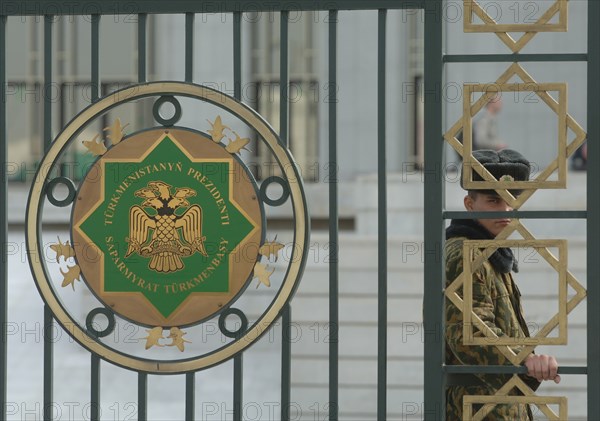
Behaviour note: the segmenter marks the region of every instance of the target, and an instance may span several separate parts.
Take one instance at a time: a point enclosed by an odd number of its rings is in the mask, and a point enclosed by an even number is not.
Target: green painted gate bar
[[[587,89],[588,160],[587,177],[587,207],[588,211],[587,226],[587,333],[587,362],[588,418],[600,417],[600,383],[598,379],[600,372],[600,304],[600,260],[598,256],[600,248],[600,167],[600,120],[598,116],[600,109],[600,81],[598,77],[600,73],[600,1],[588,1],[588,48]]]
[[[377,99],[377,129],[378,145],[377,149],[378,181],[378,292],[378,316],[377,391],[377,420],[386,419],[387,415],[387,289],[387,197],[386,156],[386,26],[387,10],[381,8],[378,12],[378,30]]]
[[[443,167],[442,108],[441,96],[443,70],[442,57],[442,20],[439,14],[443,0],[429,0],[425,3],[424,46],[424,136],[425,140],[424,193],[424,307],[423,315],[424,343],[424,394],[425,398],[423,416],[426,421],[445,420],[444,404],[445,398],[444,390],[445,384],[442,368],[444,361],[444,346],[443,335],[444,325],[443,310],[444,306],[443,291],[444,276],[440,248],[444,238],[444,224],[442,213],[444,206],[444,184],[440,176]]]
[[[98,101],[100,94],[100,84],[99,73],[100,65],[99,61],[100,53],[99,37],[100,31],[100,15],[92,15],[91,30],[91,78],[92,102]]]
[[[195,14],[191,13],[186,13],[185,16],[185,82],[193,82],[194,58],[194,35],[195,33],[194,28],[195,18]],[[234,56],[238,54],[234,54]]]
[[[279,130],[280,141],[284,146],[289,147],[289,11],[283,9],[280,13],[280,64],[279,87],[279,98],[280,108],[279,119],[280,123]],[[292,340],[291,336],[292,310],[291,306],[288,302],[283,308],[281,312],[281,340],[282,344],[281,355],[281,394],[280,401],[281,407],[280,416],[282,421],[286,421],[290,419],[291,403],[291,356]]]
[[[0,416],[4,418],[7,412],[7,329],[0,327]],[[6,32],[7,16],[0,16],[0,100],[3,105],[7,102],[6,91]],[[4,245],[8,244],[7,209],[8,187],[8,176],[3,170],[0,176],[0,240]],[[7,310],[8,296],[8,265],[4,264],[0,269],[0,326],[7,326],[8,318]],[[7,114],[6,107],[0,107],[0,162],[8,162],[7,143],[7,135],[6,118]],[[1,252],[6,256],[7,251],[4,247]]]
[[[137,15],[138,20],[137,31],[138,55],[137,67],[138,73],[138,82],[142,83],[147,80],[146,60],[147,52],[147,14],[143,13]]]
[[[91,28],[92,32],[91,49],[91,63],[92,85],[92,102],[97,102],[101,96],[100,81],[100,44],[99,40],[100,36],[100,15],[92,15],[92,19]],[[90,364],[90,381],[91,385],[90,394],[90,420],[97,421],[100,419],[101,385],[101,361],[98,355],[92,353]],[[44,419],[50,419],[52,414],[47,414]],[[140,380],[138,377],[138,395],[139,391]],[[139,378],[142,373],[138,373]],[[142,411],[144,413],[145,407]]]
[[[337,23],[338,11],[374,10],[378,12],[377,80],[378,232],[378,351],[377,374],[377,420],[387,419],[387,203],[385,150],[386,50],[386,11],[396,9],[424,9],[425,27],[425,177],[424,354],[424,419],[433,421],[444,420],[444,388],[446,373],[522,373],[523,367],[497,366],[444,366],[443,270],[440,253],[444,238],[444,226],[447,219],[465,217],[466,212],[446,211],[444,207],[442,114],[441,92],[445,63],[496,62],[586,62],[588,71],[588,140],[587,210],[511,211],[508,216],[524,219],[587,219],[588,303],[600,303],[600,261],[597,257],[600,247],[600,160],[600,119],[596,118],[600,107],[600,26],[600,2],[588,1],[588,49],[586,53],[532,54],[444,54],[442,41],[444,25],[441,15],[443,0],[252,1],[140,0],[134,3],[138,20],[138,45],[137,78],[140,83],[147,80],[146,58],[147,54],[146,36],[148,14],[184,14],[185,20],[185,81],[193,82],[194,60],[194,25],[196,13],[232,13],[234,19],[233,53],[234,97],[241,101],[242,49],[242,18],[244,12],[279,11],[280,15],[280,133],[282,142],[287,146],[289,139],[289,80],[288,23],[290,11],[328,11],[328,86],[337,86]],[[54,16],[93,13],[91,17],[91,66],[92,102],[101,97],[100,20],[102,15],[132,13],[119,1],[18,1],[3,1],[0,5],[0,99],[6,104],[6,38],[7,16],[44,16],[44,88],[52,84],[52,25]],[[329,381],[327,410],[330,421],[339,418],[339,350],[339,244],[337,159],[337,91],[331,88],[328,110],[329,239],[330,243],[329,284]],[[560,367],[561,374],[587,375],[588,389],[587,411],[589,416],[600,414],[600,337],[600,305],[587,305],[587,340],[588,362],[586,367]],[[290,419],[291,387],[291,336],[292,308],[289,304],[282,309],[281,420]],[[54,347],[49,332],[55,326],[51,311],[44,305],[44,362],[43,379],[44,419],[52,420]],[[243,419],[243,358],[241,354],[234,358],[233,381],[234,420]],[[7,332],[3,327],[0,340],[0,379],[1,419],[7,416]],[[99,419],[101,361],[98,355],[91,353],[91,419]],[[188,421],[195,419],[196,401],[195,373],[186,373],[185,416]],[[7,177],[4,173],[0,185],[0,240],[7,244]],[[137,375],[138,399],[138,420],[147,419],[147,398],[148,374],[140,371]],[[7,325],[8,272],[6,263],[0,270],[0,326]],[[52,139],[52,103],[45,95],[42,143],[47,151]],[[0,109],[0,159],[7,161],[6,106]],[[488,218],[498,217],[497,213],[470,213],[469,217]]]
[[[243,354],[239,353],[234,357],[233,366],[233,420],[242,419],[243,399]],[[241,26],[241,12],[234,12],[234,35],[233,39],[234,61],[234,97],[241,102]]]
[[[137,22],[137,48],[138,52],[137,69],[137,78],[140,83],[147,81],[146,62],[146,43],[147,33],[146,29],[147,23],[147,14],[139,14]],[[138,372],[138,388],[137,392],[138,404],[138,421],[147,420],[148,392],[148,373]],[[193,402],[189,401],[187,393],[189,379],[186,376],[186,414],[190,407],[194,407]],[[95,42],[99,43],[99,39]]]
[[[44,337],[44,356],[43,379],[44,388],[43,395],[43,400],[44,404],[43,411],[45,420],[52,420],[53,394],[53,383],[54,345],[52,339],[54,336],[54,319],[50,308],[44,303],[44,326],[46,334]],[[53,27],[54,16],[47,14],[44,18],[44,86],[45,92],[49,92],[52,86],[53,42],[53,35],[52,31]],[[45,94],[43,104],[44,108],[43,125],[43,139],[44,151],[48,151],[52,141],[52,102],[50,96]]]
[[[339,416],[338,406],[339,398],[339,373],[338,369],[339,347],[339,235],[339,222],[337,217],[339,202],[337,163],[338,159],[337,118],[337,89],[331,89],[331,99],[328,105],[328,127],[329,139],[328,174],[330,182],[328,187],[329,191],[329,241],[330,249],[329,278],[329,325],[330,331],[329,354],[329,369],[328,373],[329,387],[328,416],[331,421],[337,421]],[[338,12],[334,10],[329,10],[328,36],[328,86],[337,86],[337,30]]]

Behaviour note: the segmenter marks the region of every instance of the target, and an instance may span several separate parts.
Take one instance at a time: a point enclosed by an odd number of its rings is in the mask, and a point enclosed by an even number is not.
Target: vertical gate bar
[[[138,30],[137,34],[138,38],[138,80],[139,83],[146,82],[147,77],[146,66],[146,36],[147,18],[147,14],[141,12],[138,16]]]
[[[234,377],[233,394],[233,421],[242,421],[243,395],[243,355],[240,353],[234,357],[234,372],[233,379]]]
[[[44,416],[44,420],[52,420],[53,384],[53,343],[51,339],[54,337],[53,315],[49,307],[45,303],[44,308],[44,327],[45,331],[44,340],[44,361],[43,374],[44,388],[43,395],[44,405],[43,410]],[[54,16],[50,15],[44,15],[44,92],[49,92],[52,84],[52,62],[53,58],[52,51],[53,44],[52,33]],[[44,117],[43,142],[45,151],[49,150],[52,140],[52,102],[49,95],[44,95]]]
[[[90,17],[92,18],[91,25],[91,68],[92,90],[92,102],[96,102],[100,96],[99,62],[100,51],[99,44],[100,20],[100,15],[95,14]]]
[[[53,27],[54,15],[45,15],[44,18],[44,92],[50,92],[52,83],[52,74],[53,70],[52,66],[53,62],[53,55],[52,51],[53,47]],[[44,124],[43,137],[44,151],[47,152],[51,145],[52,139],[52,100],[50,95],[44,95]]]
[[[147,385],[148,377],[147,373],[142,372],[138,372],[138,381],[137,398],[138,402],[137,407],[138,417],[138,421],[145,421],[147,418]]]
[[[47,305],[44,305],[44,366],[43,370],[44,384],[44,406],[43,410],[44,414],[44,420],[52,420],[53,385],[53,344],[50,338],[52,338],[54,334],[53,317],[51,310]]]
[[[91,412],[90,419],[92,421],[100,421],[100,366],[101,361],[99,356],[95,353],[91,353],[91,385],[90,408]]]
[[[1,328],[0,359],[0,415],[1,419],[6,419],[7,383],[7,328]],[[7,16],[0,16],[0,100],[2,104],[7,104],[6,91],[6,30]],[[1,175],[0,190],[0,199],[2,202],[0,205],[0,239],[5,245],[8,244],[7,209],[8,177],[4,170]],[[4,264],[0,270],[0,326],[4,327],[7,326],[8,280],[8,265]],[[0,111],[0,162],[6,164],[8,156],[7,153],[7,134],[6,121],[7,107],[4,105]],[[2,252],[5,259],[7,258],[7,251],[4,246]]]
[[[186,421],[195,421],[195,372],[186,373],[186,395],[185,418]]]
[[[330,331],[329,354],[329,420],[337,421],[339,412],[339,321],[339,220],[338,216],[339,210],[337,162],[338,158],[337,140],[337,25],[338,11],[332,9],[329,13],[328,36],[328,55],[328,84],[331,94],[328,106],[329,142],[329,238],[330,247],[329,280],[329,313]]]
[[[185,82],[192,82],[193,80],[194,49],[194,30],[195,14],[190,12],[185,14]]]
[[[233,34],[233,48],[234,82],[234,97],[241,101],[241,41],[241,32],[242,12],[234,12],[233,17],[234,17]]]
[[[600,122],[596,116],[600,107],[600,83],[597,78],[600,71],[600,53],[599,49],[600,35],[600,1],[588,1],[588,32],[587,107],[588,142],[587,189],[587,209],[588,213],[587,222],[587,293],[588,297],[587,314],[587,362],[588,368],[587,379],[588,393],[587,402],[588,419],[597,418],[600,414],[600,384],[597,379],[600,374],[600,336],[597,332],[600,328],[600,285],[598,281],[600,274],[600,261],[597,256],[600,245],[600,185],[598,181],[600,177],[600,149],[597,144],[600,137]]]
[[[100,33],[100,14],[95,14],[91,16],[92,20],[91,25],[91,70],[92,92],[92,102],[97,102],[100,97],[100,47],[99,43]],[[91,420],[99,420],[100,416],[100,357],[92,352],[91,357],[91,390],[90,394],[91,416]]]
[[[282,329],[281,376],[281,420],[284,421],[290,420],[291,402],[291,319],[291,307],[288,303],[282,310]]]
[[[234,55],[234,97],[241,101],[241,16],[241,12],[234,12],[234,29],[233,45]],[[234,357],[233,390],[234,412],[233,417],[234,421],[242,421],[243,395],[243,354],[239,353]]]
[[[378,49],[377,82],[377,96],[378,100],[377,109],[378,157],[378,281],[378,353],[377,372],[377,420],[387,420],[387,214],[386,161],[386,26],[387,10],[381,8],[378,12]]]
[[[445,396],[443,371],[444,353],[443,282],[444,276],[441,256],[444,233],[443,211],[444,203],[444,185],[440,177],[443,161],[442,116],[441,90],[442,84],[442,20],[441,16],[442,0],[427,0],[425,4],[424,45],[425,50],[424,61],[424,96],[425,100],[424,111],[425,158],[424,173],[425,182],[424,191],[424,233],[425,245],[424,268],[424,359],[425,363],[424,374],[424,420],[429,421],[445,420]]]
[[[289,104],[288,100],[289,74],[288,28],[289,18],[289,11],[280,11],[280,18],[280,99],[280,138],[282,143],[287,147],[289,144]],[[282,341],[281,364],[281,421],[290,420],[291,384],[291,307],[289,303],[282,308]]]
[[[288,40],[288,35],[289,11],[281,11],[280,22],[280,99],[280,137],[284,145],[288,147],[289,141],[289,104],[288,100],[289,96],[289,63]]]

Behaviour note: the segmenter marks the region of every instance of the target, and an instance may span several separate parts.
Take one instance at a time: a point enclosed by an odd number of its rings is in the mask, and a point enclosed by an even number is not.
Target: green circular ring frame
[[[37,287],[43,299],[63,328],[79,343],[102,358],[124,368],[158,374],[175,374],[201,370],[218,364],[243,351],[264,334],[279,316],[281,310],[292,298],[303,272],[308,252],[309,232],[310,225],[301,175],[289,152],[279,141],[277,134],[255,111],[228,95],[204,86],[179,82],[154,82],[127,87],[102,98],[79,113],[59,134],[40,164],[30,191],[26,214],[26,240],[29,263]],[[40,240],[41,218],[44,193],[44,187],[57,159],[88,122],[112,108],[129,101],[157,95],[175,95],[195,98],[212,104],[230,112],[253,128],[268,146],[278,162],[287,180],[291,195],[294,218],[294,237],[291,257],[283,282],[276,296],[269,306],[244,335],[209,354],[180,360],[153,360],[125,354],[110,347],[90,336],[63,306],[50,283],[44,262]]]
[[[177,123],[181,117],[182,112],[180,103],[177,99],[170,95],[165,95],[156,100],[153,106],[153,116],[155,120],[160,124],[166,127],[171,127]],[[169,118],[163,118],[160,114],[160,107],[166,103],[173,105],[174,109],[174,115]]]
[[[53,179],[48,182],[46,186],[45,191],[48,201],[53,205],[57,207],[65,207],[71,205],[74,201],[76,197],[76,189],[73,182],[69,179],[65,177],[60,176]],[[54,188],[59,184],[65,185],[68,190],[67,196],[63,199],[56,199],[54,196]]]

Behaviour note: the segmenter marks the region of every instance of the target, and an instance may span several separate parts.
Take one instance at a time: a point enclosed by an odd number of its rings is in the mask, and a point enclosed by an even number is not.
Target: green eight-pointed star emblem
[[[123,316],[148,325],[182,325],[201,320],[223,307],[243,289],[255,263],[260,242],[261,214],[253,181],[241,163],[220,146],[198,133],[163,133],[156,139],[156,130],[125,140],[108,151],[89,172],[80,190],[78,204],[90,209],[75,209],[74,245],[79,239],[90,247],[90,251],[76,254],[84,276],[98,297]],[[190,297],[200,298],[201,302],[189,306]]]

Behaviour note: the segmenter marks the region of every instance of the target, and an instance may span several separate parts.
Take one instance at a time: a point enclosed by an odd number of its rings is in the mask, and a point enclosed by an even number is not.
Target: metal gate
[[[471,120],[487,99],[472,100],[473,92],[484,92],[492,85],[491,91],[502,92],[510,90],[508,80],[517,73],[524,83],[512,85],[517,89],[531,83],[536,94],[547,94],[549,87],[537,82],[522,69],[521,64],[537,62],[558,63],[562,62],[583,63],[587,64],[587,138],[590,151],[598,134],[597,120],[593,116],[598,106],[597,79],[598,53],[597,44],[599,34],[595,24],[599,11],[596,2],[587,2],[588,29],[587,34],[587,50],[581,54],[571,53],[521,53],[522,49],[533,36],[548,31],[567,31],[567,10],[569,6],[566,2],[545,2],[541,8],[550,7],[537,20],[526,23],[516,18],[509,23],[496,22],[483,3],[466,1],[464,5],[463,26],[467,36],[489,31],[498,37],[509,54],[442,54],[442,36],[434,31],[428,34],[430,38],[426,46],[428,81],[432,86],[443,85],[443,69],[453,63],[506,63],[507,71],[485,88],[475,83],[463,85],[463,117],[445,130],[439,125],[442,114],[441,103],[434,101],[426,101],[426,114],[430,119],[425,129],[428,143],[425,152],[426,221],[432,222],[425,227],[426,248],[425,255],[425,359],[428,363],[425,368],[425,418],[435,419],[437,413],[443,412],[445,397],[443,393],[446,375],[461,373],[527,373],[517,357],[513,362],[514,366],[444,366],[444,324],[443,301],[449,299],[455,302],[457,282],[444,288],[437,280],[444,279],[444,270],[439,263],[439,251],[434,247],[442,241],[442,221],[449,219],[473,218],[473,213],[445,211],[443,183],[436,182],[440,173],[440,164],[443,160],[441,149],[433,146],[443,131],[445,140],[467,161],[471,151],[470,139],[458,139],[460,131],[470,132]],[[511,218],[559,220],[584,219],[587,224],[587,366],[563,366],[558,369],[562,375],[587,375],[587,418],[592,419],[600,414],[597,402],[599,390],[594,378],[597,368],[598,339],[595,331],[598,321],[598,313],[593,304],[598,298],[597,286],[594,280],[598,269],[593,252],[597,248],[598,228],[596,223],[598,208],[596,178],[597,166],[592,155],[588,155],[590,160],[587,169],[587,209],[571,210],[518,211],[524,201],[514,202]],[[574,129],[576,135],[558,146],[559,156],[555,162],[559,165],[581,145],[586,136],[582,129]],[[536,404],[551,419],[545,403],[558,401],[531,395],[528,401]],[[574,302],[562,300],[567,314],[585,297],[586,291],[581,286],[580,295]],[[471,396],[463,404],[463,410],[475,411],[472,406],[485,401]],[[558,419],[569,418],[564,400],[558,414],[552,414]],[[506,403],[511,399],[495,396],[485,402]],[[523,238],[535,239],[526,229],[521,231]],[[570,286],[572,276],[568,268],[564,279]],[[568,125],[571,130],[577,123],[568,115]],[[557,23],[549,23],[551,16],[561,15]],[[525,194],[531,196],[537,187],[542,188],[543,181]],[[467,324],[468,307],[466,303],[462,310]],[[540,181],[549,170],[540,170]],[[493,213],[488,215],[481,213],[479,217],[494,217]],[[485,409],[475,416],[485,417]],[[509,31],[519,32],[513,39]],[[501,348],[502,342],[491,340]],[[443,7],[441,2],[436,2],[438,7]],[[464,414],[469,420],[473,415]]]
[[[243,50],[242,27],[244,14],[256,12],[280,12],[279,28],[280,32],[279,92],[280,104],[278,112],[281,144],[287,148],[289,136],[290,97],[289,16],[295,11],[324,11],[328,17],[328,86],[337,86],[339,73],[337,23],[338,11],[377,10],[377,60],[373,77],[377,87],[377,141],[372,144],[377,150],[377,246],[378,250],[377,309],[377,414],[371,414],[379,420],[391,418],[388,409],[388,258],[387,254],[388,240],[386,142],[386,100],[391,94],[386,88],[386,51],[393,47],[386,39],[386,23],[389,9],[420,9],[424,11],[425,56],[424,69],[424,187],[425,191],[424,300],[424,406],[419,416],[429,420],[444,419],[445,377],[449,373],[523,373],[523,368],[516,366],[471,366],[449,367],[444,365],[444,277],[440,246],[446,219],[466,217],[464,212],[446,211],[443,177],[445,139],[462,155],[463,147],[456,137],[459,129],[471,116],[449,130],[444,130],[443,121],[445,65],[454,63],[583,62],[587,63],[587,137],[588,141],[587,210],[513,211],[511,217],[525,219],[584,219],[587,224],[587,295],[589,304],[600,301],[600,291],[594,282],[600,275],[600,263],[596,257],[600,239],[600,185],[596,182],[600,177],[600,151],[595,144],[600,132],[600,122],[594,117],[599,109],[600,87],[597,76],[600,72],[600,29],[596,24],[600,19],[600,3],[588,1],[588,48],[586,53],[576,54],[522,54],[514,50],[506,54],[444,54],[443,38],[448,2],[441,0],[354,0],[321,2],[307,1],[237,1],[207,2],[203,1],[133,2],[36,2],[15,0],[2,2],[0,12],[0,86],[3,102],[7,104],[7,47],[18,40],[6,39],[10,16],[43,16],[43,42],[45,52],[51,52],[54,40],[53,21],[56,16],[87,15],[91,16],[90,73],[91,103],[97,103],[109,93],[102,88],[99,38],[101,18],[105,15],[123,14],[137,21],[137,83],[144,84],[147,80],[146,60],[149,49],[147,35],[147,17],[152,14],[185,14],[185,57],[183,82],[192,83],[194,67],[194,23],[199,13],[221,13],[233,16],[233,98],[242,100]],[[339,394],[339,221],[339,192],[337,163],[339,147],[337,93],[335,89],[330,91],[328,105],[328,170],[329,299],[328,386],[327,407],[313,416],[334,420],[340,419]],[[560,374],[587,375],[587,413],[589,418],[600,413],[600,386],[596,380],[600,370],[600,339],[595,331],[600,324],[600,307],[587,305],[587,367],[560,367]],[[294,419],[291,392],[293,333],[292,302],[283,307],[278,320],[281,326],[281,392],[277,413],[269,419]],[[53,394],[55,354],[52,331],[57,328],[51,308],[44,307],[43,395],[43,419],[53,419]],[[7,390],[12,386],[7,383],[8,291],[13,280],[9,279],[6,257],[10,250],[5,246],[5,259],[0,278],[0,324],[3,328],[0,352],[0,392],[3,418],[7,417]],[[105,363],[97,353],[90,352],[90,419],[100,419],[101,368]],[[233,356],[233,420],[244,418],[243,352]],[[203,399],[196,392],[196,371],[185,373],[185,396],[181,400],[186,419],[196,419],[197,403]],[[43,99],[44,110],[40,142],[46,151],[51,148],[56,117],[52,112],[52,99],[46,94]],[[148,418],[148,371],[138,370],[137,375],[137,418],[141,420]],[[8,177],[6,169],[0,188],[0,196],[3,200],[0,230],[3,243],[8,245],[7,204],[9,200]],[[1,160],[8,164],[7,113],[4,106],[0,114]],[[44,55],[43,77],[45,89],[51,89],[55,72],[52,53]],[[465,21],[476,5],[474,1],[455,2],[465,9]],[[544,31],[543,24],[539,23],[533,28],[508,28],[503,31]],[[576,147],[563,145],[570,156]],[[61,116],[61,124],[65,124],[72,116]],[[558,0],[559,7],[567,7],[567,1]],[[495,216],[482,213],[481,218]],[[127,81],[121,87],[127,89]]]

